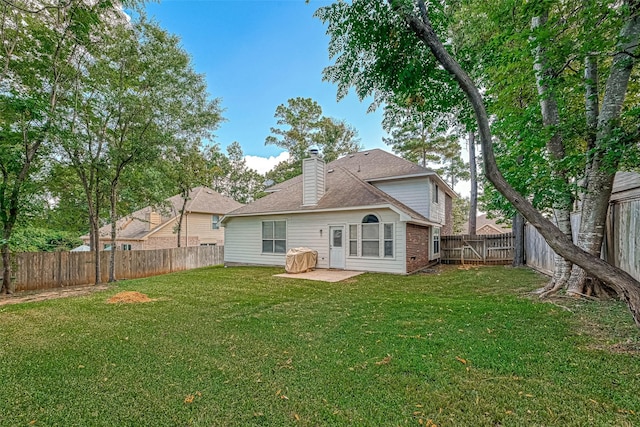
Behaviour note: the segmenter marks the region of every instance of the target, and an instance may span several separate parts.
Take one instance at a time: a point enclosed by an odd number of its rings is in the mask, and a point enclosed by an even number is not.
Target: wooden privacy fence
[[[441,237],[441,262],[447,264],[508,264],[513,261],[514,247],[514,237],[512,233],[504,233],[506,234],[484,235],[454,235]]]
[[[607,219],[604,243],[601,257],[608,262],[626,271],[636,279],[640,279],[640,200],[630,200],[610,205]],[[527,224],[525,230],[525,248],[526,264],[535,269],[549,275],[553,274],[555,253],[533,226]],[[574,214],[571,219],[574,243],[577,239],[577,232],[580,222],[580,214]]]
[[[94,252],[39,252],[37,253],[18,253],[13,255],[13,281],[16,286],[16,291],[40,290],[71,286],[91,284],[95,282]],[[131,251],[116,251],[116,279],[123,279],[140,278],[214,265],[223,264],[224,248],[220,246],[198,246],[167,249]],[[108,280],[108,272],[110,252],[101,252],[101,275],[103,283]]]

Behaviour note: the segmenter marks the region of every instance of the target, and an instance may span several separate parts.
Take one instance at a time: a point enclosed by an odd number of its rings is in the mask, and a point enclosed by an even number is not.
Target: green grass
[[[280,270],[268,268],[210,268],[146,279],[120,282],[110,290],[82,297],[0,307],[0,425],[115,426],[197,425],[202,426],[288,425],[447,426],[640,426],[640,338],[624,306],[615,302],[602,303],[562,300],[556,304],[542,303],[525,295],[542,284],[546,279],[526,269],[489,267],[467,270],[447,269],[438,274],[409,276],[366,274],[342,283],[325,283],[272,277]],[[123,290],[141,291],[157,301],[143,304],[106,304],[108,297]]]

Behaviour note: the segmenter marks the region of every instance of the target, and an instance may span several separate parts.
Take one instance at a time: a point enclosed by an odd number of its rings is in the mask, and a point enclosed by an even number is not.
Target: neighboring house
[[[222,221],[225,226],[225,264],[284,265],[286,250],[297,247],[307,247],[318,251],[318,267],[405,274],[417,271],[437,261],[440,256],[440,235],[452,227],[452,198],[457,195],[435,172],[379,149],[350,154],[326,165],[317,155],[303,160],[303,174],[268,189],[270,194],[226,215]]]
[[[117,250],[161,249],[177,247],[177,231],[176,226],[179,219],[184,199],[179,194],[166,200],[166,206],[155,209],[151,207],[146,207],[116,221]],[[224,231],[220,222],[223,215],[244,205],[205,187],[197,187],[189,193],[182,222],[181,233],[181,246],[224,245]],[[111,245],[111,223],[99,229],[101,249],[109,249]],[[89,236],[85,234],[82,238],[85,244],[89,244]]]
[[[504,223],[498,223],[496,219],[487,218],[487,214],[483,214],[476,217],[476,235],[492,235],[497,234],[512,233],[512,226]],[[468,234],[469,225],[468,221],[463,224],[462,229],[462,234]]]

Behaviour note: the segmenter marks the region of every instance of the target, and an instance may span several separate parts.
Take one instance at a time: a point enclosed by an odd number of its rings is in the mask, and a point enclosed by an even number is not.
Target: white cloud
[[[279,163],[289,159],[289,153],[285,151],[281,153],[277,156],[264,157],[248,155],[245,156],[245,160],[248,167],[255,170],[260,173],[264,174],[270,170]]]

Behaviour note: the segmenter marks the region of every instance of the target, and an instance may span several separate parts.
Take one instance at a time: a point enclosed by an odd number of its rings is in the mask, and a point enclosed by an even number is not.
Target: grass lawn
[[[278,268],[210,268],[146,279],[120,282],[106,291],[80,297],[0,307],[0,425],[125,426],[365,425],[370,426],[627,426],[640,425],[640,336],[623,304],[568,300],[544,304],[525,295],[547,279],[529,270],[498,267],[466,269],[447,268],[436,274],[408,276],[365,274],[339,284],[272,277]],[[107,304],[106,299],[123,290],[141,291],[156,301],[136,304]]]

